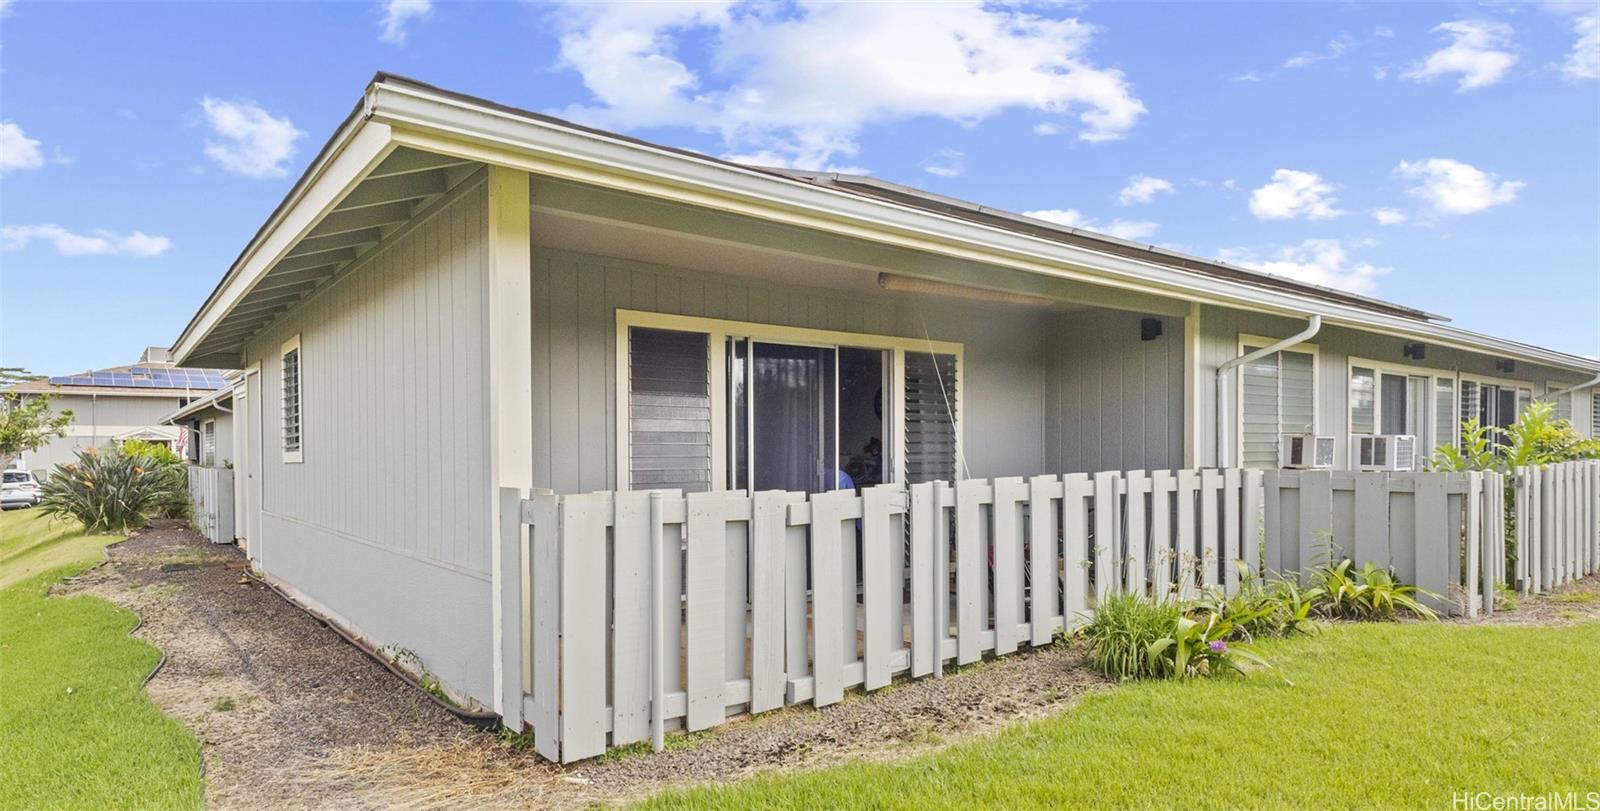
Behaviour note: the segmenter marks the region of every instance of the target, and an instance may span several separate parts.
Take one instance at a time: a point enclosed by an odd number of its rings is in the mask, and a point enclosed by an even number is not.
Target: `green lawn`
[[[48,586],[101,560],[103,547],[117,538],[89,535],[39,519],[37,509],[0,513],[0,574],[8,585],[0,589],[0,808],[178,808],[199,806],[198,745],[177,722],[163,715],[146,696],[140,682],[161,657],[153,646],[126,636],[137,620],[131,612],[88,596],[47,597]]]
[[[1317,638],[1278,640],[1265,644],[1293,686],[1268,676],[1192,683],[1141,683],[1093,695],[1057,715],[901,764],[851,764],[792,776],[774,776],[657,796],[648,805],[671,808],[988,807],[1027,808],[1360,808],[1393,807],[1450,809],[1453,791],[1523,794],[1600,791],[1600,622],[1566,627],[1540,627],[1385,624],[1337,627]]]

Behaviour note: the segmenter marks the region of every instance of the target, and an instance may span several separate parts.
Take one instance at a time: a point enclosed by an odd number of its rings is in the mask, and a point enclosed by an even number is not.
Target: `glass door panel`
[[[752,346],[752,422],[748,452],[754,489],[816,492],[838,487],[836,427],[837,354],[835,349],[754,342]]]

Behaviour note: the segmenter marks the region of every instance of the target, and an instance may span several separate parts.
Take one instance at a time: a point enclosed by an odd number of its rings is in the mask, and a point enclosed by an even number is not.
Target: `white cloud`
[[[1136,175],[1131,177],[1127,185],[1120,191],[1118,199],[1120,205],[1127,206],[1137,203],[1150,203],[1158,193],[1176,193],[1173,184],[1169,181],[1164,179],[1142,175]]]
[[[1574,21],[1574,28],[1578,37],[1562,67],[1563,74],[1570,80],[1600,79],[1600,10],[1590,14],[1578,17]]]
[[[1372,215],[1378,224],[1387,226],[1401,224],[1407,221],[1407,215],[1403,212],[1397,209],[1389,208],[1379,208],[1372,211]]]
[[[1093,142],[1122,138],[1146,112],[1121,70],[1098,66],[1088,57],[1096,29],[1075,19],[1051,19],[1012,5],[971,2],[919,5],[823,3],[779,7],[761,0],[715,0],[701,3],[658,4],[566,2],[556,14],[562,65],[578,71],[595,101],[565,109],[564,115],[606,128],[687,127],[718,133],[729,153],[765,155],[797,168],[823,168],[858,151],[857,136],[867,126],[918,117],[938,117],[970,125],[1009,109],[1024,109],[1056,117],[1050,124],[1061,128],[1076,118],[1078,139]],[[703,70],[680,52],[693,49],[702,56]]]
[[[407,38],[406,23],[412,19],[422,19],[430,15],[433,7],[431,0],[386,0],[382,3],[384,14],[381,23],[380,41],[400,45],[404,44]]]
[[[966,167],[965,156],[963,152],[950,148],[944,148],[937,151],[934,156],[922,162],[920,166],[925,172],[941,177],[951,178],[960,176],[965,173]]]
[[[1386,80],[1391,71],[1391,67],[1386,65],[1375,67],[1373,73],[1373,78],[1379,81]]]
[[[0,122],[0,173],[21,170],[28,170],[40,168],[45,161],[40,142],[27,136],[18,124],[10,122]]]
[[[86,234],[77,234],[55,224],[35,225],[7,225],[0,228],[0,241],[8,252],[22,250],[30,243],[37,240],[51,243],[59,255],[66,256],[108,255],[123,255],[148,258],[163,254],[172,244],[166,237],[148,235],[138,231],[123,235],[101,230]]]
[[[281,177],[287,174],[286,163],[294,156],[297,142],[306,135],[286,117],[275,117],[251,101],[226,101],[207,97],[200,101],[206,122],[216,139],[207,139],[204,149],[205,154],[227,171],[253,178],[268,178]]]
[[[1257,71],[1251,70],[1231,77],[1231,81],[1244,82],[1260,82],[1262,78]]]
[[[1283,63],[1282,67],[1288,69],[1299,69],[1323,61],[1334,59],[1343,54],[1350,44],[1350,39],[1346,36],[1329,41],[1326,52],[1303,52],[1290,58]]]
[[[1513,29],[1506,23],[1490,20],[1458,20],[1439,24],[1432,31],[1447,35],[1451,41],[1449,45],[1436,51],[1400,76],[1405,79],[1422,82],[1453,74],[1459,74],[1457,93],[1492,85],[1500,81],[1518,59],[1512,40]]]
[[[4,17],[8,15],[12,6],[13,0],[0,0],[0,17]]]
[[[1375,37],[1386,39],[1394,38],[1394,32],[1392,28],[1388,26],[1380,26],[1375,29],[1373,33]]]
[[[1380,277],[1392,271],[1388,268],[1375,266],[1369,263],[1352,261],[1345,246],[1338,239],[1308,239],[1297,245],[1278,248],[1266,259],[1260,259],[1252,250],[1239,248],[1222,250],[1219,255],[1222,260],[1272,274],[1326,287],[1341,289],[1356,293],[1367,294],[1375,290]]]
[[[1061,126],[1057,124],[1049,122],[1043,122],[1035,125],[1032,129],[1034,134],[1045,136],[1059,134],[1063,131]]]
[[[1250,211],[1260,219],[1292,219],[1302,217],[1313,220],[1334,218],[1345,213],[1335,207],[1337,201],[1333,194],[1334,187],[1315,173],[1288,169],[1277,169],[1269,183],[1253,190],[1249,204]]]
[[[1496,205],[1506,204],[1514,201],[1519,190],[1526,185],[1523,181],[1513,180],[1501,181],[1496,175],[1452,159],[1433,158],[1416,162],[1402,161],[1394,171],[1397,176],[1418,182],[1407,190],[1413,195],[1430,203],[1435,211],[1442,214],[1460,215],[1476,213]]]
[[[1105,225],[1100,224],[1091,218],[1074,209],[1046,209],[1023,212],[1023,216],[1029,217],[1064,226],[1101,233],[1133,241],[1143,240],[1152,236],[1159,228],[1159,224],[1147,221],[1127,220],[1117,219]]]

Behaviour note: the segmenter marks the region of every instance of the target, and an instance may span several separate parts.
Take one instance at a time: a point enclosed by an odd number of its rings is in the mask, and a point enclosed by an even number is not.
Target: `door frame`
[[[964,417],[963,395],[965,376],[964,347],[961,343],[740,321],[642,311],[617,308],[614,351],[615,355],[615,471],[612,484],[615,491],[629,490],[629,382],[628,369],[629,329],[636,327],[701,333],[709,335],[708,370],[710,377],[712,491],[727,491],[728,472],[727,467],[727,339],[732,336],[770,343],[828,347],[846,346],[892,351],[892,391],[887,393],[885,408],[897,416],[891,420],[891,481],[903,483],[905,450],[904,398],[904,360],[906,351],[953,355],[956,361],[956,379],[954,387],[955,447],[958,469],[964,457],[963,439]]]

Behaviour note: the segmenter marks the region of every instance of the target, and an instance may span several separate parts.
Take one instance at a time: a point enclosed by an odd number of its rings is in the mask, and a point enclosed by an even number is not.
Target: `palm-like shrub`
[[[1313,604],[1318,612],[1329,618],[1373,621],[1392,620],[1402,613],[1408,613],[1422,619],[1435,620],[1437,615],[1417,598],[1423,595],[1434,597],[1438,596],[1398,581],[1391,571],[1370,561],[1356,569],[1349,558],[1334,564],[1316,567],[1311,574],[1316,598]]]
[[[40,507],[51,516],[78,520],[91,532],[123,532],[142,525],[152,517],[184,517],[189,512],[186,473],[181,465],[165,464],[141,453],[130,453],[116,447],[101,451],[92,448],[77,453],[77,462],[60,464],[41,489]]]

